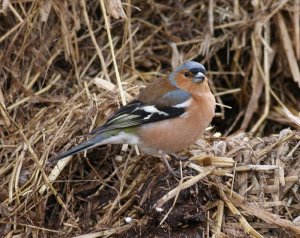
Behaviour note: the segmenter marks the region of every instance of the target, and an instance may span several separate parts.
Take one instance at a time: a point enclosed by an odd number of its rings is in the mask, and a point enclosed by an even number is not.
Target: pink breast
[[[185,116],[177,118],[148,124],[141,127],[138,132],[138,135],[141,139],[142,143],[142,147],[158,150],[162,150],[167,153],[176,152],[194,143],[198,138],[204,131],[211,121],[214,115],[214,105],[210,103],[211,104],[195,103],[191,103],[189,110]]]

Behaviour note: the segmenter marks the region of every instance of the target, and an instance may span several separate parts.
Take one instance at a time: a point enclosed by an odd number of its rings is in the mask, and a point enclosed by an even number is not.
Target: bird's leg
[[[168,170],[173,176],[177,178],[178,176],[171,167],[167,159],[168,157],[168,155],[164,153],[159,153],[161,154],[160,158],[163,163],[164,163]]]

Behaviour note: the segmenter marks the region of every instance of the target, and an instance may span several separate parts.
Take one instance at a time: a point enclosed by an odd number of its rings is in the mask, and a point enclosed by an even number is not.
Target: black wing
[[[122,107],[114,114],[108,119],[104,125],[92,131],[91,134],[117,129],[121,129],[140,125],[159,121],[172,118],[178,117],[185,113],[188,103],[185,103],[191,98],[190,94],[177,88],[177,89],[168,92],[155,99],[152,103],[150,102],[145,103],[140,100],[135,100],[126,105]]]
[[[185,113],[185,107],[167,106],[161,106],[149,105],[145,104],[140,101],[135,100],[121,108],[113,115],[108,119],[104,125],[92,131],[90,134],[112,130],[126,128],[154,122],[177,117]]]

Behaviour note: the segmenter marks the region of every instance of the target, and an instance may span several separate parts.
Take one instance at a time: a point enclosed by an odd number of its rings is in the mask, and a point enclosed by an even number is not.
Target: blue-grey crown
[[[187,69],[192,72],[196,70],[204,73],[205,74],[206,74],[206,70],[204,66],[201,64],[197,62],[193,61],[187,61],[178,67],[169,75],[169,79],[174,86],[176,86],[176,82],[174,78],[175,74],[180,71],[184,69]]]

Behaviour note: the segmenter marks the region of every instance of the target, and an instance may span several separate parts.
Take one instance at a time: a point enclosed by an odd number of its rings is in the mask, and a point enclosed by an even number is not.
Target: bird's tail
[[[102,141],[106,138],[102,135],[98,135],[82,143],[75,147],[74,147],[67,151],[55,157],[50,158],[49,162],[54,162],[60,160],[64,158],[78,153],[85,150],[95,147],[99,145],[104,144],[106,144]]]

